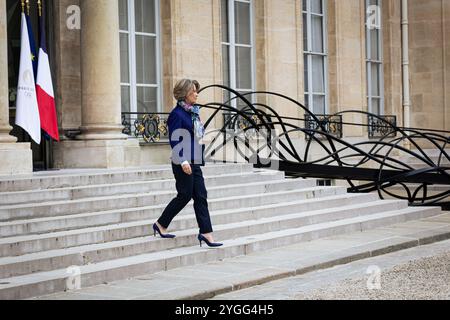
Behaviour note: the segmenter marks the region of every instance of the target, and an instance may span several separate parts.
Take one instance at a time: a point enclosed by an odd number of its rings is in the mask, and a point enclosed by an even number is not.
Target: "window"
[[[221,25],[223,81],[224,85],[236,90],[241,93],[248,93],[254,91],[255,84],[254,67],[253,32],[253,10],[251,0],[221,0]],[[242,107],[237,101],[233,101],[233,106],[237,108]],[[224,97],[225,101],[229,101],[230,97],[227,92]]]
[[[159,0],[119,0],[120,44],[121,68],[121,86],[122,108],[122,112],[139,112],[152,113],[161,111],[161,100],[160,51]]]
[[[366,43],[367,87],[368,111],[377,115],[381,115],[384,114],[384,85],[383,56],[381,16],[381,0],[366,0]]]
[[[327,0],[303,0],[303,20],[304,42],[305,101],[306,106],[314,113],[320,115],[328,114],[328,79],[327,74],[328,70],[327,59],[327,29],[326,10]]]

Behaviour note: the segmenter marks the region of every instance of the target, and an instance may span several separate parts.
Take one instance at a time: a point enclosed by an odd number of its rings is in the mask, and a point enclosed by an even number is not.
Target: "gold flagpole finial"
[[[40,0],[37,1],[38,5],[38,9],[39,17],[43,16],[42,15],[42,1]]]
[[[22,13],[26,12],[25,11],[25,0],[21,0]]]
[[[30,1],[28,0],[26,0],[27,12],[28,17],[30,14]]]

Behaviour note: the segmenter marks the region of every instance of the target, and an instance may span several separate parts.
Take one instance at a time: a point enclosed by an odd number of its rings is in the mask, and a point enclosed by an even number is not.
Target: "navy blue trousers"
[[[193,198],[194,202],[194,208],[197,221],[201,234],[205,234],[212,233],[213,231],[210,215],[208,208],[207,195],[204,179],[200,165],[191,165],[192,169],[192,175],[188,175],[183,172],[181,165],[172,164],[172,168],[176,181],[176,187],[178,194],[176,198],[172,200],[164,211],[158,222],[161,226],[167,229],[173,220],[186,206]]]

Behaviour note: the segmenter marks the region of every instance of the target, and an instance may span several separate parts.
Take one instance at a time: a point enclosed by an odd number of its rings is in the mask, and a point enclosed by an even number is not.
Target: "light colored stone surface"
[[[450,56],[448,54],[448,16],[450,12],[450,8],[447,1],[437,0],[422,1],[418,0],[409,0],[410,38],[410,59],[412,110],[412,114],[411,119],[413,127],[439,129],[443,130],[448,127],[448,113],[449,107],[448,103],[449,73]]]
[[[55,168],[63,168],[67,169],[76,168],[105,168],[109,169],[114,168],[137,167],[140,165],[139,160],[139,144],[137,140],[98,140],[72,141],[66,140],[57,144],[54,149],[54,164]]]
[[[401,1],[395,0],[383,1],[382,9],[383,21],[383,35],[384,81],[385,103],[385,115],[397,115],[398,119],[397,118],[398,123],[403,123],[403,110],[402,105],[403,101],[402,90],[401,47],[402,43],[401,34]]]
[[[382,230],[380,235],[376,229],[369,232],[342,235],[310,242],[297,244],[264,252],[259,252],[243,257],[237,257],[218,262],[213,262],[193,267],[189,266],[151,275],[137,277],[133,279],[114,282],[97,287],[83,289],[74,292],[51,295],[35,299],[74,299],[87,300],[97,297],[114,299],[120,296],[124,299],[158,300],[165,299],[207,299],[216,295],[216,299],[242,300],[312,298],[321,299],[321,295],[314,296],[309,292],[322,287],[320,294],[334,293],[325,289],[342,280],[353,277],[364,277],[369,266],[376,265],[382,269],[383,284],[391,281],[383,275],[389,276],[388,269],[409,261],[432,256],[436,256],[449,251],[449,241],[405,250],[392,245],[402,243],[401,238],[392,237],[379,241],[380,237],[385,237]],[[359,290],[364,290],[360,285],[367,283],[367,277],[364,282],[352,283],[345,283],[348,287],[340,286],[341,291],[345,290],[346,298],[358,298]],[[409,283],[423,284],[420,272],[408,278]],[[440,273],[427,272],[433,276],[434,282],[437,275],[449,276],[450,270],[440,267]],[[129,294],[125,296],[115,293],[122,288],[127,288]],[[435,291],[429,291],[426,297],[437,298]],[[400,284],[401,275],[395,277],[395,284]],[[382,249],[386,250],[387,255],[378,256]],[[325,269],[309,273],[316,268]],[[143,291],[144,295],[137,297],[137,295]],[[295,272],[300,275],[291,277]],[[405,238],[405,244],[410,240]],[[239,289],[252,287],[245,290]]]
[[[14,176],[22,174],[29,174],[33,171],[32,162],[32,153],[30,143],[0,143],[0,157],[1,161],[0,170],[0,175],[7,175]]]
[[[121,132],[123,128],[121,124],[120,51],[119,39],[117,35],[119,30],[118,0],[99,0],[94,2],[87,0],[81,0],[82,21],[81,26],[81,64],[82,72],[81,76],[82,92],[82,135],[77,139],[86,140],[104,140],[127,139]]]
[[[7,23],[6,0],[1,0],[0,3],[0,68],[0,143],[12,143],[17,142],[15,138],[9,135],[9,133],[12,129],[9,123],[9,94],[8,87],[8,64],[7,43],[8,45],[7,36]],[[0,166],[0,170],[2,170],[2,166]]]
[[[433,300],[450,300],[450,241],[445,241],[429,245],[386,254],[382,256],[371,258],[308,273],[295,277],[276,281],[244,290],[217,296],[216,300],[352,300],[405,300]],[[381,289],[369,290],[367,284],[372,273],[368,273],[369,267],[378,267],[381,273]]]
[[[117,0],[113,1],[85,1],[80,2],[82,15],[81,36],[81,86],[82,124],[81,129],[82,135],[77,137],[78,141],[63,141],[54,148],[55,168],[115,168],[139,166],[139,148],[138,141],[134,140],[126,141],[127,137],[122,134],[120,94],[120,62],[119,39],[117,35],[119,29]],[[61,30],[60,36],[64,38],[73,35]],[[77,72],[76,60],[74,66],[74,71]],[[65,46],[59,50],[68,50]],[[60,75],[61,79],[65,78],[64,74]],[[73,34],[76,39],[78,34]]]
[[[55,24],[54,28],[55,44],[55,69],[53,71],[55,75],[55,97],[60,131],[69,130],[78,130],[82,123],[81,116],[81,99],[82,95],[81,88],[81,31],[77,29],[69,29],[67,26],[67,21],[69,17],[73,17],[74,12],[67,13],[67,9],[73,5],[80,7],[80,0],[60,0],[53,1],[54,9],[54,18]],[[64,139],[63,135],[60,136]]]
[[[336,0],[334,1],[329,1],[328,7],[330,19],[329,44],[330,86],[330,103],[335,109],[329,112],[332,113],[348,110],[367,110],[366,87],[365,43],[364,18],[364,1],[342,0]],[[360,127],[348,127],[345,135],[349,137],[362,136],[364,130]],[[361,115],[344,115],[344,122],[359,123],[365,123]]]
[[[265,80],[265,86],[268,91],[280,93],[299,101],[304,102],[304,75],[302,66],[303,64],[303,30],[302,28],[301,1],[295,0],[287,0],[283,1],[271,0],[264,0],[264,20],[265,52],[264,61],[267,74],[263,78],[258,81]],[[303,111],[295,105],[283,99],[272,96],[268,98],[268,103],[284,116],[291,117],[303,118]],[[256,55],[259,56],[259,50]]]
[[[0,0],[0,160],[0,175],[9,175],[26,174],[32,172],[32,155],[30,145],[29,143],[20,144],[16,144],[17,139],[9,134],[13,128],[10,126],[9,107],[8,63],[7,44],[8,46],[7,36],[7,23],[6,0]]]

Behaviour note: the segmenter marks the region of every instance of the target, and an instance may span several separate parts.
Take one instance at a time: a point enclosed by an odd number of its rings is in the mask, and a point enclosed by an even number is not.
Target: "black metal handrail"
[[[214,161],[228,161],[215,158],[227,144],[233,144],[237,153],[244,159],[258,167],[274,168],[285,171],[289,175],[301,177],[311,177],[346,180],[350,184],[349,192],[368,192],[377,191],[381,197],[390,196],[408,200],[411,205],[440,205],[450,207],[450,166],[445,165],[450,162],[450,157],[446,149],[450,143],[449,131],[444,131],[397,127],[396,119],[357,110],[344,111],[329,116],[340,117],[346,115],[354,117],[366,116],[367,124],[346,123],[332,119],[326,123],[296,100],[280,94],[269,92],[255,92],[243,94],[221,85],[214,85],[202,89],[218,88],[225,90],[234,98],[229,101],[202,105],[203,107],[214,111],[206,123],[207,128],[222,112],[234,114],[235,123],[246,123],[241,127],[243,134],[251,130],[267,141],[264,146],[255,148],[245,135],[237,134],[230,129],[232,120],[225,121],[222,129],[208,131],[213,138],[207,148],[207,159]],[[308,127],[300,124],[302,119],[281,116],[270,106],[258,103],[252,103],[248,97],[259,95],[281,98],[286,103],[292,103],[306,114],[304,121],[312,121],[315,125]],[[368,127],[371,139],[351,144],[341,137],[331,134],[327,127],[328,123]],[[298,137],[298,132],[307,136],[307,142],[301,149],[296,146],[292,137]],[[432,156],[420,146],[425,143],[431,145],[436,151],[436,155]],[[449,186],[433,194],[429,193],[431,185]],[[239,105],[247,105],[241,110],[232,107],[234,99],[239,99]],[[312,147],[321,149],[323,156],[312,156]],[[270,150],[270,155],[263,155],[261,150]],[[401,195],[395,188],[403,190]],[[402,160],[402,156],[412,161]]]

